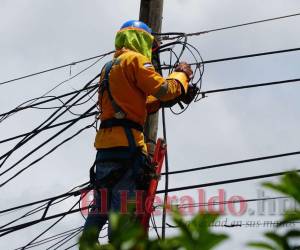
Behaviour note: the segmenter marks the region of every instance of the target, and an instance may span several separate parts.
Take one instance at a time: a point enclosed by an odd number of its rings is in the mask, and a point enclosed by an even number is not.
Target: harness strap
[[[102,121],[101,120],[100,127],[101,128],[109,128],[117,126],[127,127],[131,129],[135,129],[141,132],[143,132],[143,126],[136,122],[126,119],[118,119],[112,118],[114,119],[110,119]]]
[[[108,92],[108,96],[111,102],[113,108],[115,112],[115,118],[120,119],[124,118],[126,115],[119,105],[116,103],[111,93],[109,82],[109,74],[111,70],[114,63],[113,59],[112,61],[107,62],[105,66],[104,78],[101,83],[103,86],[101,89],[102,93],[105,90],[109,91]]]

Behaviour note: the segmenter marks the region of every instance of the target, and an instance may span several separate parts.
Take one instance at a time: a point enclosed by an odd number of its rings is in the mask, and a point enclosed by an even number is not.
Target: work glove
[[[194,99],[197,94],[198,94],[199,90],[199,88],[195,85],[193,85],[189,84],[187,91],[187,93],[180,98],[180,102],[181,101],[186,104],[190,104]]]
[[[190,65],[185,62],[182,62],[178,64],[175,69],[175,72],[181,72],[185,73],[188,79],[188,81],[190,81],[193,75],[193,72],[190,66]]]

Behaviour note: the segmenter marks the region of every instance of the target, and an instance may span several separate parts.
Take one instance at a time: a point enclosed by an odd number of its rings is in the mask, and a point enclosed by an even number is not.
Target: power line
[[[31,206],[41,203],[52,201],[54,201],[58,199],[63,198],[67,196],[77,196],[81,194],[81,193],[85,191],[90,190],[89,187],[85,187],[81,189],[80,190],[68,192],[55,196],[49,198],[43,199],[25,204],[13,207],[6,209],[0,211],[0,215],[1,214],[16,210]],[[79,187],[85,186],[89,184],[89,182],[86,182],[82,184],[77,186],[72,189],[71,190],[75,189]]]
[[[220,167],[232,165],[247,163],[252,162],[260,161],[278,158],[296,155],[300,155],[300,151],[295,151],[293,152],[286,153],[271,155],[265,156],[252,158],[236,161],[229,162],[216,164],[204,166],[202,167],[188,169],[173,171],[171,171],[167,174],[175,174],[191,172],[196,171],[203,170]],[[166,173],[162,173],[163,176]]]
[[[277,17],[266,19],[249,22],[236,25],[228,26],[215,29],[200,31],[201,32],[187,33],[180,33],[187,37],[190,36],[195,36],[204,34],[212,32],[224,30],[243,26],[255,24],[264,22],[277,20],[292,17],[299,16],[300,14],[300,13],[296,13],[294,14]],[[9,80],[1,82],[0,81],[0,85],[19,80],[38,75],[52,71],[75,65],[76,64],[84,62],[106,56],[115,52],[116,51],[110,51],[110,52],[84,59],[76,61],[70,63],[55,67],[44,70],[34,73],[23,76]],[[177,36],[171,38],[167,36],[162,33],[163,34],[155,34],[157,35],[161,35],[162,40],[178,39],[178,38],[184,36],[182,35]]]
[[[262,56],[279,54],[292,52],[299,51],[300,49],[300,48],[293,48],[291,49],[277,50],[251,54],[247,54],[238,56],[221,58],[213,59],[204,61],[200,63],[189,63],[189,65],[194,66],[196,66],[200,64],[206,64],[222,62],[227,61],[242,59],[256,57]],[[165,64],[163,64],[160,68],[164,70],[171,69],[173,66]]]
[[[243,223],[239,221],[234,221],[227,225],[226,223],[222,225],[223,224],[217,224],[213,223],[208,227],[221,227],[232,228],[245,226],[249,228],[258,228],[262,226],[263,227],[266,225],[270,226],[271,224],[273,227],[278,226],[279,222],[277,221],[262,221],[264,222],[256,221],[247,221],[244,223]],[[176,229],[180,227],[172,225],[170,223],[166,223],[168,229]],[[289,222],[293,224],[300,223],[300,221],[292,221],[294,222]],[[298,250],[298,247],[297,249],[294,250]],[[159,226],[158,228],[160,228]],[[188,223],[187,224],[188,226]]]
[[[2,237],[13,232],[29,227],[39,223],[42,222],[60,217],[62,217],[71,214],[80,212],[80,209],[76,209],[66,212],[60,213],[45,217],[46,218],[34,220],[26,223],[21,224],[7,228],[3,229],[0,229],[0,237]],[[83,209],[88,209],[88,207],[83,207],[85,208],[80,208]]]
[[[49,237],[43,239],[35,242],[35,243],[27,247],[26,249],[33,248],[38,246],[43,245],[50,242],[61,238],[67,236],[65,235],[70,235],[72,233],[77,231],[78,230],[84,228],[81,226],[63,232]],[[23,248],[21,247],[17,248],[13,250],[20,250]]]
[[[202,95],[202,97],[207,97],[204,95],[208,94],[221,92],[225,92],[229,91],[245,89],[250,88],[263,87],[273,85],[285,84],[290,83],[299,82],[300,80],[300,78],[294,78],[296,79],[292,79],[277,81],[267,82],[263,83],[246,85],[233,87],[216,89],[204,91],[200,91],[198,94],[198,95]]]
[[[72,105],[67,106],[64,111],[63,111],[55,117],[55,115],[61,111],[63,107],[65,106],[74,100],[80,93],[75,94],[75,95],[65,102],[64,106],[61,107],[57,110],[52,113],[48,118],[32,131],[34,132],[29,136],[24,137],[21,141],[16,144],[13,148],[1,156],[0,155],[0,159],[5,159],[0,163],[0,168],[1,168],[10,155],[34,137],[40,133],[36,131],[41,129],[39,128],[45,128],[49,127],[52,123],[65,113],[69,111],[70,108],[88,95],[93,90],[89,90],[89,91],[75,101],[74,101]],[[33,150],[25,156],[10,168],[10,169],[18,164],[35,151],[40,147],[41,147],[47,143],[59,134],[60,132],[58,133],[47,140],[41,145],[35,149]],[[86,84],[85,87],[87,87],[101,74],[97,74],[97,76],[95,77]],[[87,112],[86,112],[82,115],[85,115],[94,109],[92,107],[91,110]],[[65,129],[69,126],[75,123],[77,121],[74,121],[65,128]],[[92,106],[95,108],[96,106],[97,105]],[[44,127],[42,126],[45,125]]]
[[[81,200],[81,198],[82,198],[87,194],[85,193],[83,197],[80,197],[79,201],[78,201],[64,214],[57,220],[51,225],[42,232],[39,234],[32,240],[23,247],[22,250],[26,249],[26,247],[27,247],[33,243],[43,235],[56,225],[67,215],[68,215],[68,213],[72,211],[72,209],[76,207]],[[45,217],[40,218],[42,219]]]
[[[213,29],[196,32],[190,33],[184,33],[184,35],[188,37],[191,36],[197,36],[213,32],[231,29],[240,27],[247,26],[255,24],[273,21],[277,20],[284,19],[292,17],[295,17],[300,15],[300,13],[296,13],[294,14],[286,15],[282,16],[265,19],[248,22],[235,25],[227,26]],[[155,35],[157,35],[161,36],[160,39],[163,40],[168,40],[179,39],[177,38],[184,36],[182,35],[171,37],[167,34],[169,33],[163,34],[165,33],[159,33]]]
[[[292,171],[283,171],[285,172],[280,172],[262,175],[252,176],[241,178],[234,179],[208,183],[193,185],[180,187],[176,188],[172,188],[168,190],[168,192],[172,192],[185,190],[190,189],[200,188],[218,185],[234,183],[252,180],[259,179],[267,178],[271,177],[280,176],[288,173]],[[164,191],[166,190],[161,190],[157,191],[157,194],[166,192]],[[300,172],[300,169],[297,169],[296,172]]]
[[[178,208],[198,207],[204,207],[214,205],[229,204],[236,203],[240,203],[244,202],[249,203],[247,202],[264,201],[272,200],[287,199],[292,199],[291,197],[285,196],[280,196],[276,197],[272,197],[258,198],[247,199],[231,200],[219,202],[213,201],[215,202],[199,203],[195,203],[181,204],[183,205],[175,204],[170,206],[174,206]],[[162,205],[157,205],[155,208],[164,206]]]
[[[47,73],[51,71],[57,70],[60,69],[67,67],[72,66],[79,63],[85,62],[91,60],[96,59],[100,57],[104,57],[111,54],[115,52],[116,51],[112,51],[96,56],[84,59],[70,63],[55,67],[44,70],[34,73],[23,76],[9,80],[1,82],[0,81],[0,85],[4,85],[4,84],[19,80],[31,77],[42,74]]]
[[[0,117],[6,116],[16,112],[31,108],[35,107],[39,105],[54,101],[68,96],[71,95],[76,94],[80,92],[86,91],[90,89],[96,89],[94,88],[98,85],[96,84],[92,85],[91,85],[85,88],[67,93],[57,96],[45,96],[32,99],[25,102],[19,105],[15,108],[11,110],[4,113],[0,114]],[[25,106],[23,106],[24,104],[34,101],[36,103]],[[49,99],[37,102],[36,101],[43,98],[44,99],[46,98],[50,98]]]
[[[51,126],[44,128],[35,130],[37,131],[35,132],[39,132],[43,131],[57,127],[70,123],[76,120],[78,118],[74,118],[66,121],[51,125]],[[6,142],[20,138],[26,136],[30,135],[34,133],[33,131],[25,133],[15,136],[11,137],[6,139],[0,140],[0,144]],[[92,116],[94,116],[98,114],[98,112],[96,111],[94,112],[92,112],[81,117],[81,119],[88,118]]]
[[[48,143],[72,126],[78,121],[80,120],[80,117],[70,123],[65,127],[54,135],[52,136],[34,149],[32,150],[19,160],[11,166],[4,171],[0,173],[0,177],[1,176],[12,170],[14,168],[21,162],[29,156]],[[51,153],[64,143],[72,139],[80,133],[86,129],[90,128],[92,126],[90,125],[89,125],[78,131],[73,135],[64,140],[60,143],[54,147],[48,152],[19,171],[5,181],[0,184],[0,187],[2,187],[15,178],[24,171],[30,167],[35,164],[46,156]],[[83,115],[85,115],[91,112],[95,107],[96,106],[93,106],[87,110]]]
[[[87,93],[78,99],[71,105],[65,108],[66,109],[59,114],[58,114],[62,109],[64,107],[61,107],[52,113],[47,119],[34,129],[33,128],[33,133],[29,136],[24,137],[21,141],[20,141],[10,150],[6,153],[1,156],[0,155],[0,159],[5,159],[0,163],[0,168],[2,167],[5,162],[15,151],[26,143],[34,137],[40,133],[36,131],[43,127],[44,128],[48,127],[56,120],[70,109],[72,105],[76,104],[77,103],[87,95],[90,93],[88,91]],[[73,101],[80,93],[77,93],[66,101],[64,105],[66,105]],[[92,83],[95,79],[99,77],[100,74],[97,74],[94,78],[87,83],[84,87],[85,88],[92,84]],[[48,123],[48,124],[45,123],[49,122]],[[42,126],[45,125],[44,127]]]
[[[78,230],[78,231],[71,234],[72,235],[67,236],[63,239],[52,245],[45,250],[49,250],[54,247],[56,247],[53,250],[59,249],[62,246],[67,243],[74,238],[80,234],[83,230],[84,229],[82,229]]]
[[[12,224],[22,219],[37,213],[44,210],[43,215],[44,216],[45,216],[49,208],[57,204],[62,202],[67,199],[71,197],[72,196],[67,196],[63,198],[62,198],[58,201],[54,202],[53,200],[49,200],[48,202],[37,207],[29,211],[20,217],[17,218],[1,226],[0,225],[0,229],[7,227],[7,226]]]

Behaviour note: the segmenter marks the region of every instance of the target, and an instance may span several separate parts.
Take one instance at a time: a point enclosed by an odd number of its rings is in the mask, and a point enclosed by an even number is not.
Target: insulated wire
[[[45,238],[41,240],[37,241],[26,248],[27,249],[34,248],[38,246],[43,245],[55,240],[59,239],[63,237],[65,237],[65,235],[69,235],[74,232],[78,230],[84,228],[81,226],[79,227],[77,227],[55,235]],[[23,248],[21,247],[17,248],[13,250],[20,250]]]
[[[250,158],[236,161],[222,163],[204,166],[195,168],[187,169],[182,170],[172,171],[168,173],[169,175],[183,173],[192,172],[196,171],[209,169],[227,166],[233,165],[246,163],[260,161],[278,158],[290,156],[299,155],[300,153],[300,151],[293,151],[295,152],[291,152],[279,154],[270,155],[259,157]],[[163,176],[166,173],[162,173]]]
[[[63,101],[59,99],[56,99],[64,106],[56,106],[44,107],[39,107],[37,106],[33,107],[30,108],[34,109],[38,109],[42,110],[57,109],[63,107],[70,107],[70,108],[83,105],[84,104],[85,104],[91,100],[97,92],[98,91],[97,89],[93,91],[95,92],[91,94],[91,97],[89,94],[87,100],[84,100],[80,103],[79,103],[72,105],[65,105]],[[79,114],[75,114],[73,111],[72,113],[70,109],[69,111],[70,113],[76,116],[79,116]]]
[[[214,29],[191,33],[176,32],[162,33],[154,33],[154,35],[157,35],[162,36],[161,39],[162,40],[178,39],[180,37],[184,36],[188,37],[191,36],[195,36],[213,32],[218,31],[235,28],[249,25],[261,23],[271,21],[288,18],[298,16],[300,15],[300,13],[295,13],[293,14],[287,15],[271,18],[249,22],[244,23],[230,26],[222,27]],[[0,82],[0,85],[19,80],[34,76],[45,73],[55,70],[71,66],[80,63],[90,60],[109,55],[115,52],[116,51],[111,51],[107,53],[106,53],[96,56],[77,61],[60,66],[48,69],[38,72],[27,75],[13,79],[2,82]],[[166,36],[168,35],[177,35],[177,38],[176,36],[171,38]]]
[[[203,98],[206,97],[206,94],[216,93],[221,92],[225,92],[229,91],[245,89],[250,88],[263,87],[272,85],[276,85],[292,83],[299,82],[300,80],[300,78],[296,78],[292,79],[289,79],[285,80],[268,82],[256,84],[245,85],[233,87],[226,88],[214,89],[205,91],[201,91],[197,94],[202,95]]]
[[[208,93],[207,91],[206,93]]]
[[[291,172],[292,171],[283,171],[285,172],[280,172],[268,174],[253,176],[246,177],[234,179],[227,180],[215,182],[213,182],[201,184],[186,186],[176,188],[172,188],[167,191],[171,192],[180,191],[184,190],[200,188],[211,186],[234,183],[248,181],[257,179],[261,179],[278,176],[284,175]],[[166,192],[164,191],[166,190],[160,190],[156,192],[157,194]],[[296,172],[300,172],[300,169],[297,169]]]
[[[46,92],[41,96],[38,98],[33,98],[29,105],[33,105],[37,100],[45,97],[54,90],[63,84],[75,78],[79,75],[86,71],[90,68],[96,64],[106,56],[102,56],[90,65],[85,68],[73,76],[57,84],[52,88]],[[1,118],[0,120],[0,124],[2,122],[10,116],[12,115],[12,114]],[[21,105],[17,106],[20,107],[20,106]],[[69,112],[71,112],[70,110]]]
[[[43,216],[42,217],[46,216],[47,210],[51,207],[57,204],[62,202],[67,199],[77,194],[73,192],[73,194],[68,194],[77,188],[83,186],[81,185],[85,185],[87,183],[80,185],[73,188],[63,196],[59,196],[60,198],[60,200],[55,202],[54,201],[58,199],[57,197],[53,197],[48,199],[46,203],[39,206],[29,211],[22,216],[6,224],[1,226],[0,229],[1,229],[24,218],[32,215],[44,210]],[[24,207],[31,206],[31,204],[29,204],[21,207]],[[41,201],[39,202],[34,202],[34,204],[38,204],[42,202]],[[13,208],[9,210],[12,211],[17,210]],[[17,209],[20,209],[20,205],[19,208]],[[77,192],[79,192],[78,190]],[[45,201],[44,199],[43,201]]]
[[[59,147],[73,138],[78,135],[85,130],[91,128],[93,124],[85,127],[76,132],[75,134],[65,139],[46,153],[37,159],[32,162],[28,165],[20,170],[5,181],[0,184],[0,188],[4,186],[23,172],[35,164],[54,151]],[[36,151],[50,141],[70,127],[75,124],[78,120],[76,120],[69,124],[55,135],[49,138],[49,139],[39,146],[26,155],[26,158],[34,152]],[[15,167],[20,163],[20,159],[19,161],[4,171],[0,173],[0,177],[1,176],[9,171]],[[93,109],[94,109],[94,105],[93,107],[89,109],[89,110],[85,112],[88,113]],[[25,159],[24,156],[23,159]]]
[[[64,239],[62,239],[52,245],[45,250],[51,250],[49,249],[54,248],[54,250],[58,249],[59,248],[70,241],[71,240],[78,235],[83,231],[82,227],[81,229],[78,229],[75,233],[74,231],[71,235],[67,235]]]
[[[4,113],[0,114],[0,117],[4,117],[13,113],[14,113],[31,108],[35,107],[39,105],[54,101],[58,99],[61,99],[70,95],[76,94],[79,92],[85,91],[91,89],[93,89],[98,84],[94,84],[84,88],[74,91],[70,92],[57,96],[45,96],[32,99],[26,101],[19,105],[15,108],[11,110]],[[36,102],[26,106],[22,106],[33,101],[34,101]],[[49,99],[37,102],[36,101],[42,99],[46,99],[44,98],[49,98]],[[1,123],[1,118],[0,121]]]
[[[275,54],[286,53],[290,52],[299,51],[300,49],[300,48],[293,48],[289,49],[279,50],[263,52],[259,53],[249,54],[239,56],[223,58],[207,60],[202,62],[190,63],[191,66],[197,66],[199,65],[213,63],[227,61],[241,59],[254,57],[263,56]],[[11,111],[1,114],[0,113],[0,117],[11,113],[17,111],[29,108],[43,103],[48,102],[47,100],[35,104],[33,105],[22,107],[20,107],[26,103],[26,102],[18,106],[18,107]],[[175,66],[167,65],[164,62],[161,67],[162,70],[171,69]],[[56,97],[60,98],[70,94],[76,93],[79,91],[75,91],[68,94],[63,95]],[[165,50],[171,51],[174,53],[173,49],[167,48]],[[55,98],[52,98],[48,100],[51,101],[57,99]],[[40,98],[36,98],[28,101],[27,102],[34,100],[39,99]],[[163,52],[164,50],[160,51]],[[81,91],[83,90],[78,90]]]
[[[25,248],[33,243],[43,235],[56,225],[64,218],[67,214],[64,215],[60,217],[62,218],[60,218],[51,225],[37,236],[23,247],[22,246],[22,250],[25,249],[27,249]],[[78,205],[78,204],[81,200],[87,193],[82,195],[84,196],[82,197],[80,197],[79,201],[76,202],[75,205],[72,206],[68,211],[68,212],[72,211],[73,208]]]
[[[160,236],[158,232],[157,227],[154,216],[153,217],[153,213],[150,218],[153,228],[154,229],[158,239],[160,239]]]
[[[33,209],[29,211],[20,217],[17,218],[11,221],[10,222],[0,226],[0,229],[7,227],[7,226],[12,224],[22,219],[37,213],[41,211],[46,209],[48,207],[49,203],[49,202],[46,203],[41,205],[36,208]],[[69,197],[65,197],[60,200],[61,201],[53,202],[49,205],[52,206],[56,204],[60,203],[67,199],[71,197],[70,195]]]
[[[38,72],[30,74],[16,78],[9,80],[1,82],[0,81],[0,85],[4,85],[4,84],[19,80],[34,76],[38,75],[52,71],[56,70],[70,66],[72,66],[76,64],[91,60],[96,59],[100,57],[104,57],[111,54],[115,52],[116,51],[111,51],[100,55],[88,58],[77,61],[63,65],[48,69]]]
[[[248,22],[235,25],[227,26],[214,29],[206,30],[198,32],[189,33],[185,33],[185,36],[189,37],[192,36],[197,36],[213,32],[231,29],[245,26],[272,21],[289,18],[291,17],[295,17],[300,15],[300,13],[295,13],[293,14],[276,17]],[[155,33],[155,35],[160,36],[160,40],[172,40],[177,39],[181,36],[180,35],[172,37],[170,37],[170,35],[174,35],[174,33]]]
[[[165,206],[167,203],[168,195],[169,181],[168,170],[169,172],[168,157],[168,153],[166,149],[165,156],[165,174],[164,172],[165,178],[165,184],[164,201]],[[167,146],[167,138],[166,125],[165,110],[166,109],[162,108],[162,114],[163,132],[164,142]],[[163,207],[162,224],[162,238],[164,241],[165,237],[165,232],[166,214],[166,206]]]
[[[221,58],[214,59],[208,60],[203,60],[203,62],[199,63],[189,63],[189,65],[194,66],[198,66],[196,65],[215,63],[227,61],[237,60],[242,59],[256,57],[264,56],[269,55],[274,55],[278,54],[287,53],[298,51],[300,50],[300,48],[292,48],[290,49],[278,50],[262,52],[260,53],[247,54],[238,56]],[[167,70],[173,67],[172,65],[163,64],[161,67],[162,70]]]
[[[86,192],[84,191],[90,190],[88,185],[89,183],[90,182],[86,182],[84,183],[79,185],[73,188],[69,191],[65,193],[59,195],[44,199],[36,201],[21,205],[13,207],[3,210],[0,211],[0,215],[1,214],[24,208],[38,204],[42,203],[47,202],[47,203],[52,200],[53,201],[58,199],[63,198],[67,196],[77,196],[81,194],[81,192]],[[74,189],[85,186],[87,186],[77,191],[73,191]]]
[[[44,126],[44,128],[45,128],[49,127],[52,123],[65,113],[70,109],[70,106],[63,111],[55,117],[55,116],[62,108],[62,107],[52,113],[45,121],[35,128],[32,132],[33,132],[30,136],[26,136],[20,141],[10,150],[6,153],[4,155],[0,156],[0,159],[5,159],[1,162],[0,167],[1,168],[10,155],[27,142],[34,137],[39,133],[37,130],[41,130],[39,129],[47,122],[49,123]],[[80,94],[78,93],[65,102],[65,106],[66,105],[74,99]],[[88,94],[85,94],[74,102],[73,104],[75,104],[85,97]],[[93,80],[98,77],[99,74],[89,82],[85,85],[87,86],[90,85]]]
[[[66,121],[55,124],[52,125],[46,128],[42,129],[35,130],[38,132],[44,131],[50,129],[67,124],[72,122],[76,120],[78,118],[72,118],[74,119],[66,120]],[[29,132],[14,136],[6,139],[0,140],[0,144],[6,142],[17,139],[21,137],[27,136],[31,134],[33,134],[33,132]],[[81,117],[81,119],[88,118],[92,116],[94,116],[98,114],[98,112],[96,111],[94,112],[92,112],[86,115]]]
[[[214,201],[214,202],[200,203],[196,203],[182,204],[183,205],[175,204],[171,206],[176,206],[174,207],[179,208],[198,207],[204,207],[214,205],[229,204],[245,202],[245,203],[259,201],[275,200],[284,199],[292,199],[291,197],[285,196],[280,196],[276,197],[270,197],[260,198],[246,199],[230,200],[219,202]],[[156,208],[158,207],[162,207],[162,205],[157,205]]]
[[[56,214],[39,219],[30,221],[30,222],[25,223],[14,226],[8,228],[2,229],[0,229],[0,237],[2,237],[6,235],[22,229],[32,226],[39,223],[53,219],[60,217],[64,217],[67,215],[80,212],[80,209],[73,209],[75,210],[70,210],[66,212]],[[84,209],[88,209],[86,208],[81,208]]]

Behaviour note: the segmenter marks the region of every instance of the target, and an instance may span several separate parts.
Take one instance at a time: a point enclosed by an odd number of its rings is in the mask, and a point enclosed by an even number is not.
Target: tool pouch
[[[151,180],[155,178],[159,178],[160,177],[156,175],[156,168],[157,164],[152,162],[150,157],[143,154],[139,157],[139,161],[140,167],[138,168],[138,172],[136,176],[136,183],[137,189],[142,190],[147,190],[149,186]]]

